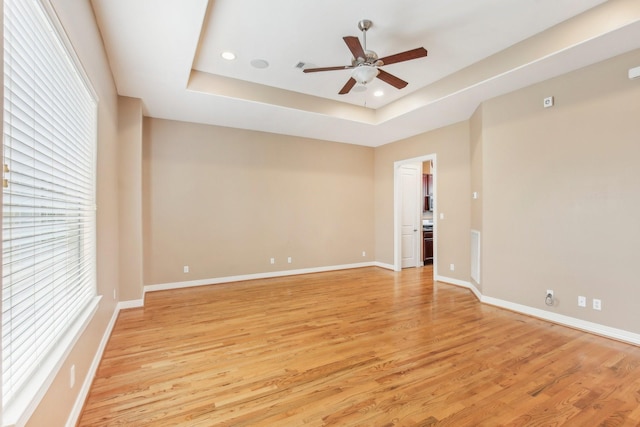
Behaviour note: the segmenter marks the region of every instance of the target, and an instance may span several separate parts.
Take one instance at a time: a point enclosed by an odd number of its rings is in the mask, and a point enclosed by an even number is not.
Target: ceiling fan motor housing
[[[382,65],[378,60],[378,56],[376,52],[370,50],[366,50],[365,53],[366,58],[356,58],[352,59],[352,64],[353,66],[357,66],[365,64],[374,66],[378,66]]]

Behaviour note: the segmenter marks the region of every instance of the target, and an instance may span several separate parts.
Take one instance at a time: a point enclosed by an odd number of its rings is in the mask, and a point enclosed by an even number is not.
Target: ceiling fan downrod
[[[368,29],[372,27],[372,21],[370,20],[364,19],[360,21],[359,20],[358,27],[361,31],[363,34],[363,49],[366,54],[367,50],[367,43],[366,34]]]

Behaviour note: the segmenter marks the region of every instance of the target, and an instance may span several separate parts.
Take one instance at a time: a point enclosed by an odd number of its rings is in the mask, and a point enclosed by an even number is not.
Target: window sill
[[[64,362],[82,334],[96,313],[101,296],[95,296],[70,327],[68,332],[46,358],[33,376],[3,409],[2,414],[2,427],[24,426],[27,422],[47,392],[53,381],[58,374]]]

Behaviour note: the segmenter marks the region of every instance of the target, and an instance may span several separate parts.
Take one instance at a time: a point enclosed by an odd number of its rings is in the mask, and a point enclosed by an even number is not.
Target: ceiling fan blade
[[[353,55],[355,59],[361,58],[365,59],[366,55],[362,46],[358,38],[354,36],[344,36],[343,39],[347,45],[347,46]]]
[[[349,93],[350,91],[355,85],[357,83],[355,79],[354,78],[350,78],[340,91],[339,94],[341,95]]]
[[[337,66],[331,67],[311,68],[303,69],[304,74],[305,73],[317,72],[328,71],[339,70],[350,69],[354,67],[350,65],[346,66]]]
[[[427,51],[425,48],[421,47],[393,55],[378,59],[385,65],[401,62],[405,61],[419,58],[427,56]]]
[[[395,87],[398,89],[401,89],[407,86],[409,83],[405,81],[379,68],[378,67],[379,73],[376,77]]]

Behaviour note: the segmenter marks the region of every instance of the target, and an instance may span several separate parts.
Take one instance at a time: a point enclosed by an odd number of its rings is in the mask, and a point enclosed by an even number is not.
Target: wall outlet
[[[442,220],[444,220],[444,213],[440,213],[439,215],[439,219]]]
[[[117,300],[117,293],[115,287],[113,290],[113,299],[116,300]]]
[[[546,290],[545,299],[545,304],[548,306],[553,306],[555,305],[554,296],[554,291],[549,289]]]
[[[364,251],[362,251],[362,256],[365,257],[366,256],[366,252]]]
[[[275,258],[270,258],[270,264],[275,264]]]
[[[454,264],[450,264],[450,271],[455,271],[455,266]]]
[[[587,300],[585,296],[578,296],[578,306],[581,307],[586,307]]]
[[[601,300],[599,299],[593,299],[593,309],[596,310],[600,311],[601,309]]]
[[[292,262],[292,257],[288,257],[287,261],[290,265]]]
[[[188,265],[185,265],[183,268],[183,272],[185,273],[189,273],[190,269]]]
[[[73,388],[75,384],[75,365],[72,365],[70,369],[70,388]]]

